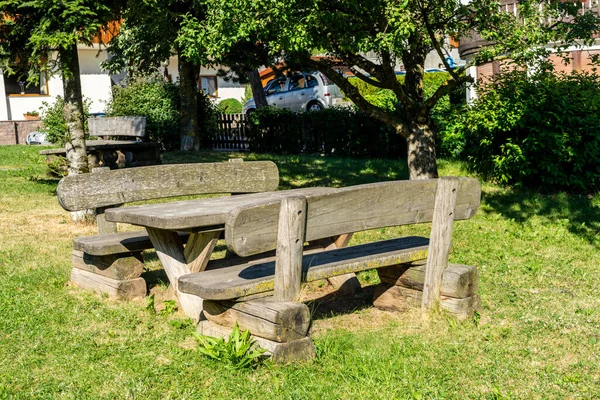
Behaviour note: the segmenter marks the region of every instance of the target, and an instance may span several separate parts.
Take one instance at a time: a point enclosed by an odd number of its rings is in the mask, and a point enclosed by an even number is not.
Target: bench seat
[[[97,256],[102,256],[122,254],[141,251],[154,248],[148,235],[144,229],[140,231],[125,232],[88,236],[78,237],[74,239],[73,246],[73,250],[82,251],[90,255]],[[187,241],[190,233],[178,232],[183,244]]]
[[[365,270],[422,260],[427,258],[429,239],[422,237],[405,237],[399,238],[304,255],[302,269],[302,281],[308,282]],[[204,299],[217,300],[237,299],[262,294],[266,295],[274,289],[275,275],[275,261],[263,263],[249,263],[222,269],[210,270],[184,275],[179,278],[179,291],[199,296]]]

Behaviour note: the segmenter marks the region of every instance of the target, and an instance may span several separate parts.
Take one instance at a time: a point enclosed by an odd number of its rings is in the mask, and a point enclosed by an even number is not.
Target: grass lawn
[[[268,363],[251,371],[233,371],[224,364],[207,359],[198,352],[192,334],[194,327],[180,315],[148,312],[145,301],[117,302],[68,286],[72,238],[95,233],[95,227],[71,223],[69,214],[59,207],[55,194],[57,181],[44,176],[45,162],[38,154],[40,147],[0,146],[0,398],[84,398],[291,399],[409,399],[600,398],[600,196],[543,195],[522,190],[510,190],[484,183],[482,207],[473,219],[455,223],[453,262],[477,265],[481,274],[480,291],[484,310],[476,320],[458,323],[441,315],[423,321],[416,312],[400,314],[379,311],[369,306],[369,294],[378,277],[373,272],[360,275],[365,292],[353,299],[336,299],[349,305],[343,313],[314,305],[316,316],[312,329],[318,355],[315,361],[300,365],[282,366]],[[405,164],[395,161],[245,154],[246,159],[272,159],[280,167],[281,188],[312,186],[340,186],[407,177]],[[406,228],[387,228],[355,235],[351,243],[410,234],[427,234],[428,225]],[[183,154],[164,154],[165,162],[204,162],[228,159],[231,154],[213,153]],[[460,163],[440,162],[442,175],[466,175]],[[159,268],[156,259],[148,264],[149,269]],[[322,291],[328,285],[322,282],[313,289]],[[156,292],[166,291],[164,284],[157,284]]]

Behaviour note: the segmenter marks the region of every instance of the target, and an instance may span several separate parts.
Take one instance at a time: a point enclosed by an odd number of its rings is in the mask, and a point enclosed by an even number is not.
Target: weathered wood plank
[[[143,298],[146,294],[146,281],[142,278],[138,278],[127,280],[117,280],[84,270],[77,268],[72,268],[70,281],[77,286],[84,289],[89,289],[101,294],[106,294],[109,298],[114,299],[129,300],[139,298]]]
[[[304,188],[290,190],[248,194],[241,196],[230,196],[215,198],[192,200],[124,207],[119,209],[111,209],[106,211],[106,217],[108,221],[126,223],[162,229],[186,231],[208,226],[223,226],[229,213],[241,205],[252,205],[276,202],[277,207],[276,214],[279,210],[279,200],[284,197],[291,196],[304,196],[315,193],[324,193],[339,190],[332,188]]]
[[[274,299],[277,301],[292,301],[297,300],[300,291],[306,216],[306,199],[302,197],[288,197],[282,199],[280,209],[278,232],[278,238],[275,267]]]
[[[270,356],[273,362],[286,364],[311,360],[316,357],[316,350],[311,338],[307,337],[289,342],[285,343],[281,343],[258,337],[252,336],[258,346],[267,350],[265,355]],[[201,334],[207,336],[228,338],[231,332],[231,328],[227,328],[208,321],[201,321],[196,330]]]
[[[205,269],[219,237],[222,231],[211,231],[213,232],[199,233],[192,233],[190,236],[184,249],[184,256],[191,272],[199,272]]]
[[[435,201],[435,207],[433,216],[428,255],[425,271],[422,306],[423,310],[429,310],[436,306],[439,299],[443,271],[448,265],[448,260],[451,248],[453,224],[455,217],[455,208],[459,186],[459,182],[457,178],[451,177],[443,177],[438,180]]]
[[[406,237],[349,247],[307,255],[303,257],[302,280],[307,282],[364,270],[421,260],[427,258],[428,239],[420,237]],[[234,299],[260,293],[272,291],[274,287],[275,262],[267,263],[235,266],[217,270],[209,270],[180,277],[179,282],[179,289],[186,293],[195,294],[205,299],[220,300]]]
[[[278,342],[286,342],[306,337],[310,323],[310,311],[305,304],[297,302],[283,302],[275,301],[271,298],[237,303],[229,301],[218,301],[204,300],[204,316],[209,320],[220,325],[233,328],[237,321],[241,330],[249,330],[254,335]]]
[[[69,211],[75,211],[84,209],[109,206],[116,204],[160,198],[208,193],[240,193],[263,192],[277,189],[279,177],[276,165],[268,160],[238,163],[211,163],[164,165],[115,170],[99,174],[82,174],[64,177],[58,184],[58,200],[62,207]]]
[[[329,283],[340,293],[351,296],[355,295],[361,288],[360,283],[354,273],[350,273],[342,275],[328,278]],[[352,233],[336,236],[331,244],[326,247],[326,250],[331,250],[346,247],[350,241]]]
[[[72,250],[72,262],[74,267],[83,270],[117,280],[127,280],[140,277],[143,271],[143,260],[140,253],[122,254],[117,255],[97,256],[90,255],[81,251]]]
[[[373,305],[379,308],[394,311],[403,312],[410,308],[421,308],[423,293],[422,291],[386,284],[380,284],[375,288]],[[439,302],[440,308],[450,313],[460,320],[463,320],[473,316],[475,311],[480,311],[481,307],[481,303],[479,295],[475,294],[469,297],[460,299],[449,297],[441,296]]]
[[[477,293],[479,284],[479,275],[476,267],[467,265],[455,264],[450,263],[442,274],[442,280],[440,288],[440,295],[445,297],[462,298],[470,297]],[[411,267],[404,265],[381,268],[377,270],[380,278],[381,282],[401,286],[408,288],[422,291],[425,277],[425,265]]]
[[[154,247],[146,231],[142,231],[124,232],[92,236],[78,237],[74,239],[73,246],[74,250],[82,251],[90,255],[101,256],[143,251]],[[188,239],[189,233],[179,233],[180,239],[184,244]]]
[[[307,241],[348,233],[383,227],[426,222],[432,221],[438,179],[411,181],[394,181],[354,186],[339,189],[326,193],[306,194],[308,206],[306,234]],[[280,199],[276,199],[270,204],[244,204],[232,211],[226,218],[225,237],[230,250],[241,256],[245,256],[265,252],[276,248],[277,228]],[[458,195],[454,212],[454,220],[467,219],[473,216],[480,204],[480,183],[472,178],[458,178]]]
[[[195,321],[199,320],[202,309],[202,298],[186,293],[180,292],[178,285],[178,278],[183,275],[190,273],[183,251],[183,246],[178,234],[175,232],[151,228],[147,228],[148,234],[151,239],[161,263],[178,298],[181,308],[188,317]]]

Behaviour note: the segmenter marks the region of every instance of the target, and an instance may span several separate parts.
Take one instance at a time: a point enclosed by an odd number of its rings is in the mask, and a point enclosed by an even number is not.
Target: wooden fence
[[[246,116],[243,114],[220,114],[218,121],[218,128],[216,133],[213,138],[213,149],[220,151],[245,151],[249,150],[248,140],[246,136]]]

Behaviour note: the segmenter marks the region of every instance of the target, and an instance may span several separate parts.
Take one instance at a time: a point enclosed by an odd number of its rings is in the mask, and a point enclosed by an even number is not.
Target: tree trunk
[[[65,146],[68,163],[68,171],[69,175],[74,175],[88,172],[88,166],[85,141],[84,122],[84,114],[77,45],[73,44],[69,49],[60,49],[60,60],[62,67],[62,77],[64,89],[64,101],[63,114],[68,131],[67,141]]]
[[[199,67],[179,56],[179,65],[181,105],[181,151],[199,150],[201,144],[198,133],[198,129],[199,125],[198,121],[197,98],[197,85],[199,74]]]
[[[438,178],[436,155],[435,136],[429,124],[420,123],[414,123],[409,126],[410,131],[407,138],[409,175],[411,180],[418,179],[429,179]]]
[[[268,105],[263,87],[258,70],[254,70],[246,74],[250,82],[253,96],[257,109],[260,109]]]

